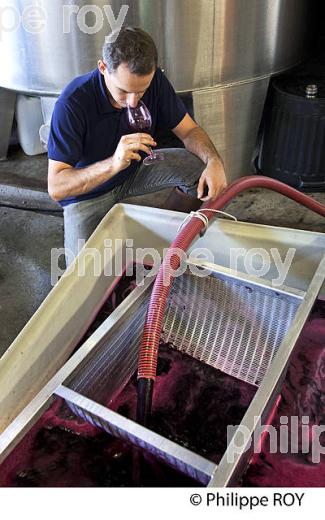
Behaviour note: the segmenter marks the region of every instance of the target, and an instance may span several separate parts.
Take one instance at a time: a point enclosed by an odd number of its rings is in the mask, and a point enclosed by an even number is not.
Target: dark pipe
[[[153,379],[139,378],[137,386],[138,397],[137,406],[137,422],[144,426],[148,426],[148,424],[151,414],[152,397],[153,391],[154,381]]]

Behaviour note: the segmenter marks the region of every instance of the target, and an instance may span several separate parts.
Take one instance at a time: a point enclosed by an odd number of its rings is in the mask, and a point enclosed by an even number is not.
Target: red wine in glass
[[[152,120],[150,112],[146,105],[141,101],[139,101],[137,107],[132,107],[129,105],[127,105],[127,110],[128,124],[131,129],[137,132],[148,132],[152,125]],[[149,165],[155,162],[159,161],[164,160],[164,154],[160,152],[155,152],[150,147],[151,153],[143,161],[143,165]]]

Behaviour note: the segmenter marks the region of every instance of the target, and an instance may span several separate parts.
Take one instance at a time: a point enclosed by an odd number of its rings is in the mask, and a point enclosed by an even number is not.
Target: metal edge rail
[[[63,384],[56,389],[55,394],[72,404],[72,408],[77,407],[75,413],[110,434],[121,438],[131,443],[136,447],[141,447],[166,463],[166,462],[179,471],[197,480],[205,485],[207,485],[216,468],[216,464],[186,448],[185,448],[155,432],[146,428],[132,420],[127,418],[66,387]]]
[[[273,291],[279,295],[291,297],[302,300],[305,296],[306,292],[283,284],[276,287],[272,285],[272,282],[264,278],[242,272],[217,264],[209,262],[196,258],[190,256],[186,262],[190,269],[193,267],[201,269],[204,271],[209,271],[214,277],[214,275],[223,280],[230,279],[258,287],[260,289],[265,289]]]

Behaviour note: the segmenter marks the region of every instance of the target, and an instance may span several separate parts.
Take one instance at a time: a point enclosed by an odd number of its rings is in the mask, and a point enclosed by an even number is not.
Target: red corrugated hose
[[[198,218],[191,218],[180,231],[171,245],[160,267],[152,292],[145,322],[138,363],[138,388],[137,421],[141,424],[146,426],[150,417],[152,401],[153,386],[156,375],[159,342],[161,334],[165,310],[174,274],[180,265],[180,256],[176,251],[180,249],[186,252],[192,243],[205,227],[205,223]],[[310,197],[283,183],[268,177],[254,175],[241,178],[231,183],[215,201],[206,203],[198,210],[205,214],[209,222],[215,214],[208,209],[217,210],[221,209],[240,193],[248,189],[259,187],[276,191],[290,198],[313,211],[325,217],[325,206]]]

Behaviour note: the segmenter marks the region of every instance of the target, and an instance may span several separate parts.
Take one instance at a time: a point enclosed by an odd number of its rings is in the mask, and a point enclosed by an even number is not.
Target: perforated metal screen
[[[211,276],[201,277],[191,274],[186,274],[174,279],[164,323],[163,340],[171,343],[173,347],[228,374],[255,385],[259,385],[290,326],[300,303],[299,299],[279,293],[270,288],[243,283],[232,279],[225,280]]]

